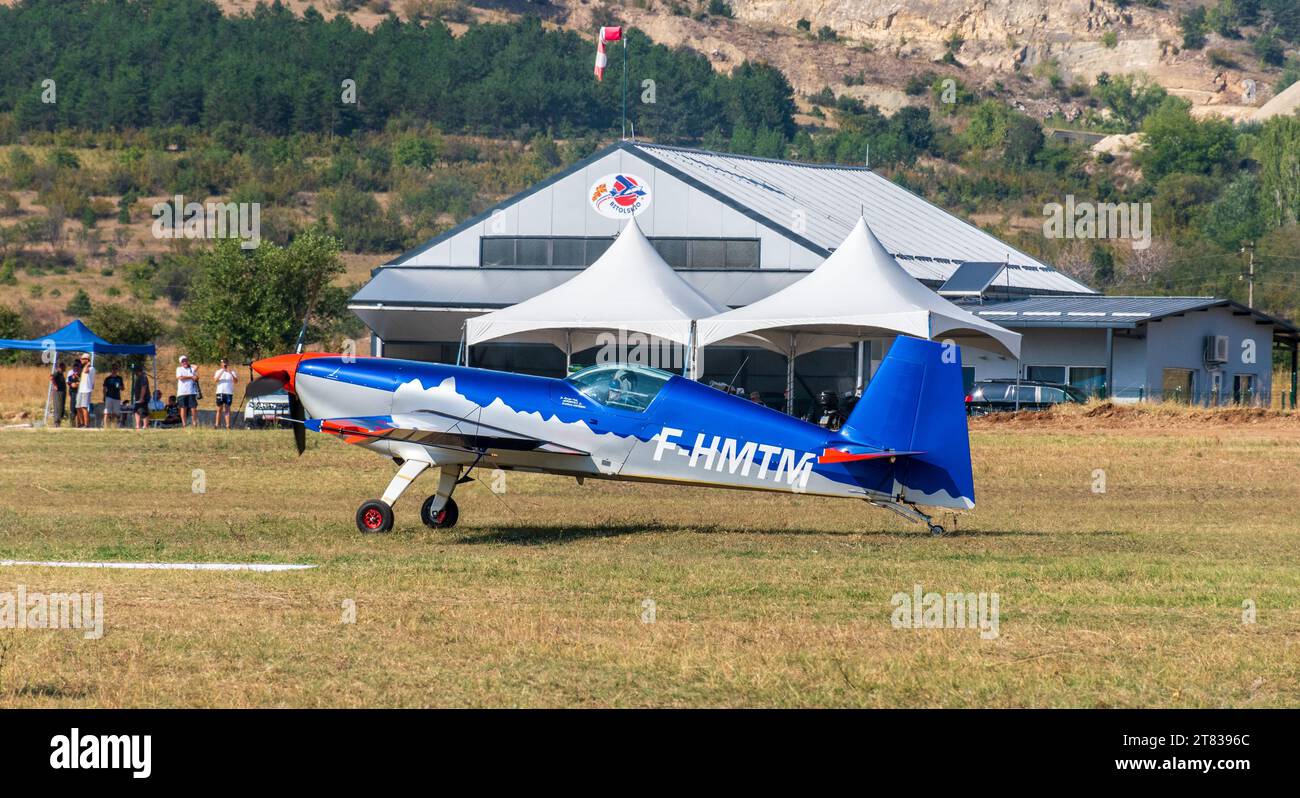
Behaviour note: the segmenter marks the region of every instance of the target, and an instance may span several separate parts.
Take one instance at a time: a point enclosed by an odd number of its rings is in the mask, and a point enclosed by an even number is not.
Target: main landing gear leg
[[[927,525],[930,535],[937,537],[942,536],[947,532],[942,525],[935,523],[932,517],[922,512],[913,505],[899,502],[888,502],[870,501],[869,503],[880,508],[889,510],[909,520]]]
[[[391,531],[394,520],[392,506],[412,482],[432,464],[427,462],[414,460],[406,460],[392,480],[381,499],[364,501],[357,511],[356,518],[357,528],[364,533],[378,533]]]
[[[458,521],[458,507],[452,496],[456,486],[461,480],[461,468],[457,466],[442,466],[437,492],[426,499],[421,509],[421,519],[427,526],[437,529],[452,528]]]

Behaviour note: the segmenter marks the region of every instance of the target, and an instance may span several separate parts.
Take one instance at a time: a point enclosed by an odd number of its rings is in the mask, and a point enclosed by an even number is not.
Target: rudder
[[[895,476],[905,499],[919,504],[964,509],[974,508],[974,493],[959,346],[899,335],[840,432],[849,441],[891,450],[922,452],[900,460]]]

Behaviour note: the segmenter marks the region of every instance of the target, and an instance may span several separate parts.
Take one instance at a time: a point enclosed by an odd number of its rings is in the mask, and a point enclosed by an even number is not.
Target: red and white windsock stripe
[[[606,27],[600,28],[597,40],[598,42],[594,73],[598,81],[602,80],[603,72],[607,64],[606,42],[618,41],[622,39],[622,31],[620,26]]]

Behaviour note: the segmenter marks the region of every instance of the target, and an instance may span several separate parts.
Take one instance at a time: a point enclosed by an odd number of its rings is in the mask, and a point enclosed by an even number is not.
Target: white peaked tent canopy
[[[758,335],[793,356],[867,338],[900,333],[933,340],[950,339],[960,345],[971,345],[1018,359],[1021,336],[964,310],[935,293],[907,273],[870,230],[861,218],[842,244],[826,260],[804,278],[755,303],[697,322],[697,345],[704,346],[747,333]]]
[[[695,320],[716,315],[723,310],[692,287],[665,262],[632,219],[605,253],[586,269],[564,283],[513,306],[466,320],[466,344],[471,345],[509,336],[516,340],[552,343],[570,353],[598,345],[601,332],[620,331],[638,332],[690,346]]]

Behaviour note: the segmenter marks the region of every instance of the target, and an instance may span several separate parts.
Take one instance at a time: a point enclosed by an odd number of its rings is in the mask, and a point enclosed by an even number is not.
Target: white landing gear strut
[[[868,502],[874,506],[891,511],[909,520],[924,524],[928,527],[931,536],[943,536],[946,531],[943,526],[934,522],[932,517],[922,512],[913,505],[902,502],[887,502],[868,500]]]
[[[433,465],[429,462],[409,459],[404,461],[380,499],[363,502],[356,512],[357,528],[364,533],[388,532],[392,529],[394,520],[392,507],[415,479]],[[451,497],[461,473],[460,465],[441,466],[437,492],[426,500],[421,509],[421,520],[427,525],[437,528],[446,528],[455,525],[458,514],[455,502]]]

